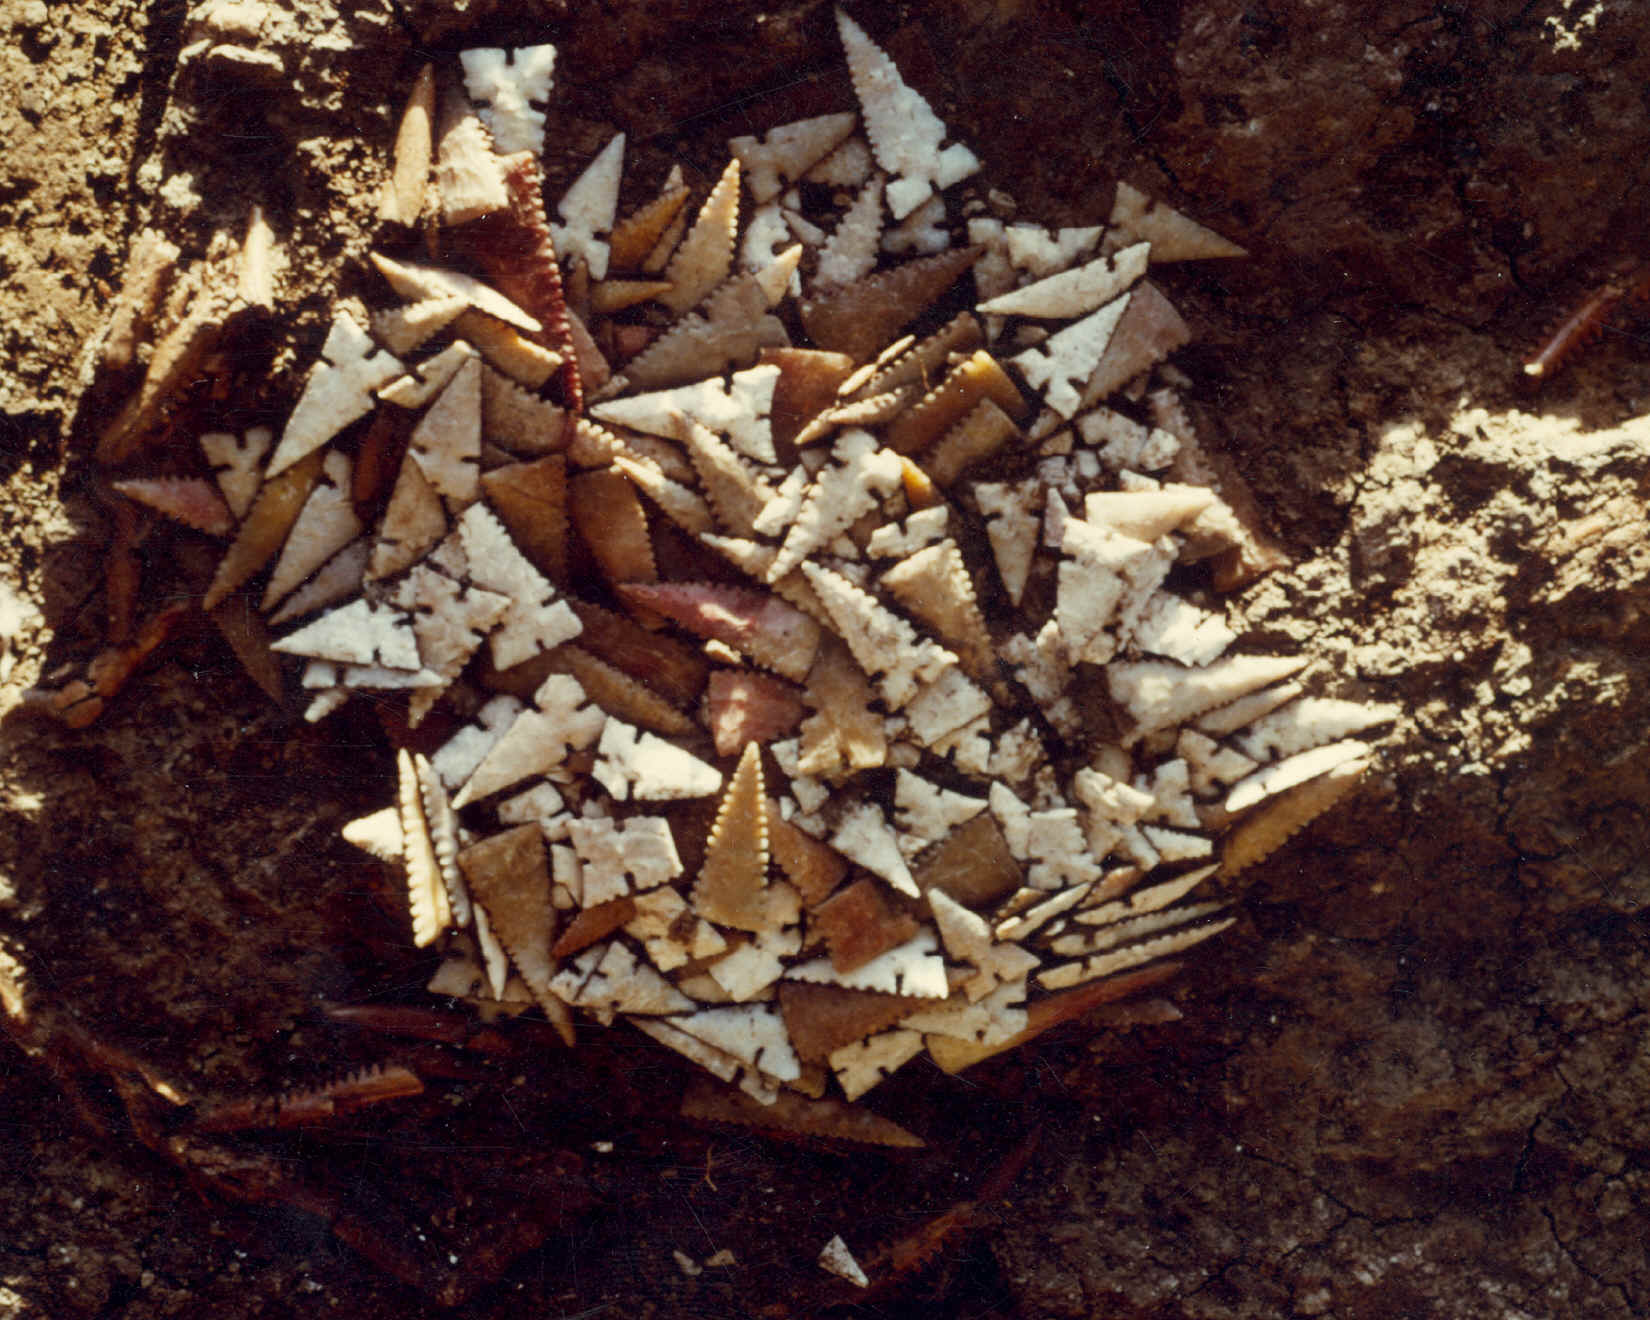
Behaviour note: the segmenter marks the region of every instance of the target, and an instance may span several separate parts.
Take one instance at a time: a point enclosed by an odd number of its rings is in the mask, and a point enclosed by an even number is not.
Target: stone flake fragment
[[[869,1279],[840,1236],[836,1235],[827,1242],[819,1254],[818,1263],[824,1269],[845,1279],[860,1289],[869,1287]]]
[[[587,950],[550,980],[551,991],[570,1004],[606,1014],[624,1013],[654,1016],[691,1011],[695,1004],[647,964],[640,961],[626,944],[616,941]]]
[[[481,360],[471,353],[417,424],[409,442],[409,454],[415,456],[431,488],[449,502],[449,507],[462,508],[478,498],[481,427]]]
[[[964,248],[908,261],[890,269],[874,273],[851,284],[803,299],[800,310],[803,326],[818,347],[846,354],[858,361],[868,361],[899,330],[917,318],[969,269],[978,256],[978,249]]]
[[[552,966],[550,951],[556,918],[550,899],[550,881],[542,835],[536,824],[522,824],[487,837],[457,853],[457,864],[475,901],[486,912],[488,924],[506,950],[537,1000],[549,997]]]
[[[748,655],[754,661],[798,683],[806,678],[819,644],[820,628],[811,618],[765,592],[707,583],[668,583],[656,585],[626,584],[619,593],[628,602],[654,610],[702,637],[713,638]]]
[[[367,569],[367,576],[376,579],[394,575],[416,562],[447,534],[448,522],[440,497],[426,478],[422,464],[410,452],[403,460],[397,481],[380,524]]]
[[[540,322],[490,286],[470,275],[437,267],[411,262],[400,262],[373,252],[371,261],[399,295],[408,302],[418,303],[433,299],[461,298],[468,306],[531,335],[542,330]],[[370,388],[376,388],[389,380],[387,376]]]
[[[672,1026],[781,1081],[793,1081],[801,1076],[800,1064],[786,1034],[782,1018],[775,1008],[760,1003],[704,1009],[689,1016],[672,1018]]]
[[[378,859],[387,862],[401,862],[405,850],[399,811],[392,805],[347,823],[341,831],[342,838]]]
[[[703,312],[690,312],[624,366],[625,376],[633,388],[658,389],[718,375],[729,368],[750,366],[762,350],[789,346],[789,337],[782,322],[768,313],[767,291],[755,274],[742,274],[727,280],[704,300]]]
[[[1074,659],[1105,665],[1118,651],[1118,638],[1112,626],[1133,596],[1137,608],[1167,571],[1173,555],[1161,547],[1080,519],[1067,519],[1064,526],[1056,616],[1062,641]]]
[[[804,561],[801,570],[820,597],[857,663],[877,684],[890,708],[896,710],[917,695],[920,684],[933,681],[956,662],[956,656],[930,639],[919,636],[911,625],[838,573]]]
[[[1259,718],[1247,726],[1235,740],[1242,752],[1258,761],[1289,757],[1312,748],[1343,739],[1399,718],[1400,708],[1393,703],[1367,704],[1328,698],[1305,697]]]
[[[1132,642],[1141,651],[1164,656],[1192,667],[1208,665],[1220,656],[1237,636],[1221,617],[1198,607],[1181,597],[1160,588],[1145,602],[1135,620],[1132,630]]]
[[[1224,805],[1226,811],[1235,815],[1270,797],[1329,772],[1340,764],[1364,758],[1371,749],[1368,744],[1354,739],[1347,739],[1301,752],[1263,768],[1233,786]]]
[[[908,914],[891,909],[877,886],[869,878],[863,878],[838,891],[814,910],[810,931],[824,937],[833,969],[839,973],[849,973],[911,939],[919,929],[917,922]]]
[[[622,219],[615,225],[610,241],[610,265],[621,271],[641,270],[646,259],[679,215],[689,195],[689,190],[681,181],[681,170],[677,167],[659,195]]]
[[[814,287],[821,290],[850,284],[869,274],[875,268],[882,235],[883,176],[879,175],[869,180],[843,215],[819,254],[814,276]]]
[[[981,512],[988,517],[987,533],[1004,587],[1011,602],[1016,606],[1020,604],[1040,533],[1039,486],[1034,477],[1015,483],[981,483],[974,488]]]
[[[116,491],[187,526],[214,536],[225,536],[234,529],[235,523],[228,506],[212,483],[202,478],[161,477],[127,479],[110,483]]]
[[[447,86],[441,98],[436,153],[435,193],[440,205],[440,218],[449,226],[461,225],[508,209],[510,197],[502,160],[495,151],[491,133],[470,103],[455,86]]]
[[[1210,938],[1231,926],[1236,918],[1227,918],[1219,921],[1184,928],[1114,950],[1092,956],[1080,962],[1063,963],[1045,968],[1035,976],[1039,984],[1048,989],[1062,989],[1100,978],[1111,976],[1187,949]]]
[[[800,951],[802,940],[801,927],[791,926],[755,934],[717,958],[708,966],[708,975],[733,1002],[746,1002],[760,995],[776,982],[784,972],[788,959]],[[792,910],[799,910],[799,901],[794,892],[789,896]]]
[[[312,577],[289,596],[285,605],[269,616],[269,626],[277,627],[357,593],[366,577],[366,560],[372,549],[364,535],[348,544],[318,569]]]
[[[921,95],[906,83],[889,57],[839,8],[837,12],[838,28],[864,118],[866,130],[878,163],[893,177],[886,191],[889,207],[896,220],[905,217],[936,191],[942,191],[979,170],[979,161],[967,147],[959,143],[943,146],[949,132]]]
[[[464,586],[426,564],[419,564],[398,586],[393,602],[410,614],[423,665],[442,679],[441,686],[414,694],[409,703],[409,723],[416,727],[444,690],[457,677],[488,631],[507,613],[511,602],[501,594]]]
[[[1238,823],[1222,841],[1220,868],[1223,875],[1232,876],[1263,859],[1282,845],[1292,836],[1347,795],[1360,782],[1370,763],[1366,758],[1342,762],[1326,773],[1286,791],[1262,804]]]
[[[1017,981],[1001,985],[978,1001],[962,1004],[949,1003],[945,1006],[925,1010],[902,1019],[900,1024],[903,1028],[985,1045],[994,1045],[1011,1039],[1027,1027],[1029,1019],[1023,1005],[1027,993],[1023,977]]]
[[[949,538],[915,551],[883,573],[880,582],[917,619],[927,624],[949,648],[955,651],[964,670],[975,678],[985,678],[996,674],[995,648],[975,597],[972,580],[957,543]]]
[[[970,964],[974,974],[961,987],[970,1003],[978,1002],[1002,986],[1020,983],[1040,962],[1038,957],[1012,941],[1000,941],[994,938],[989,924],[984,917],[959,903],[942,889],[936,887],[928,892],[928,902],[947,953],[954,961]]]
[[[625,933],[642,943],[651,961],[663,972],[670,972],[693,960],[715,957],[726,952],[727,942],[715,928],[694,913],[675,889],[666,884],[634,895],[635,916],[624,924]]]
[[[433,154],[433,125],[436,103],[434,65],[425,63],[416,77],[401,118],[393,153],[393,167],[380,195],[379,214],[381,219],[409,226],[418,222],[426,200]]]
[[[378,391],[379,400],[409,409],[421,408],[443,390],[462,366],[475,355],[472,347],[460,339],[416,365],[412,371],[399,377]],[[463,300],[430,300],[439,303],[453,303],[462,312]]]

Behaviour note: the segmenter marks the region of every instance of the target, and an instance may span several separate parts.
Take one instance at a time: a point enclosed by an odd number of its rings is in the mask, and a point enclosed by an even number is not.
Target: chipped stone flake
[[[942,787],[908,770],[896,771],[895,790],[896,823],[901,834],[901,850],[911,854],[950,834],[954,828],[987,808],[987,799],[968,796]]]
[[[623,943],[616,941],[588,949],[550,981],[551,990],[568,1003],[604,1014],[616,1013],[658,1015],[687,1012],[694,1008],[694,1002],[674,987],[655,970],[643,962]]]
[[[845,1279],[860,1289],[869,1287],[869,1279],[840,1236],[836,1235],[831,1238],[822,1249],[817,1261],[822,1268]]]
[[[1328,698],[1305,697],[1257,719],[1246,727],[1235,740],[1241,752],[1258,761],[1282,758],[1358,734],[1399,717],[1401,708],[1391,703],[1367,704]]]
[[[1371,750],[1367,744],[1354,739],[1347,739],[1302,752],[1257,771],[1234,786],[1226,799],[1225,810],[1234,814],[1245,810],[1268,798],[1329,772],[1344,763],[1361,759]]]
[[[1165,661],[1121,662],[1108,667],[1107,678],[1113,698],[1134,718],[1133,739],[1171,727],[1289,676],[1305,666],[1305,658],[1261,656],[1229,657],[1202,668],[1190,669]]]
[[[664,275],[673,287],[658,300],[679,315],[697,306],[731,271],[738,221],[740,165],[736,157],[729,162],[701,209],[692,227],[672,256]]]
[[[461,508],[475,501],[479,493],[481,437],[481,361],[472,351],[413,430],[408,453],[415,456],[432,490],[446,499],[452,507]]]
[[[397,261],[373,252],[373,263],[399,296],[408,302],[419,303],[434,299],[461,298],[467,306],[530,334],[539,332],[542,328],[537,320],[494,289],[472,276],[463,273],[417,263]]]
[[[1181,597],[1164,590],[1156,590],[1144,604],[1134,622],[1131,641],[1142,651],[1164,656],[1189,666],[1205,666],[1217,659],[1238,636],[1220,616],[1202,609]]]
[[[815,287],[822,289],[850,284],[870,273],[875,267],[882,234],[882,208],[884,179],[879,175],[867,182],[841,219],[819,254],[814,277]]]

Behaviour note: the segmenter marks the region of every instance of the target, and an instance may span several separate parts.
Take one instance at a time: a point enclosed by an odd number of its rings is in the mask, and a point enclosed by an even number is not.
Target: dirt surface
[[[81,733],[12,710],[0,726],[0,989],[46,1026],[35,1054],[0,1046],[0,1316],[391,1315],[708,1315],[806,1315],[842,1301],[812,1258],[834,1232],[862,1256],[976,1195],[992,1169],[1037,1135],[1023,1172],[922,1270],[862,1313],[1048,1317],[1623,1317],[1650,1312],[1650,868],[1645,493],[1650,458],[1650,354],[1632,313],[1537,392],[1521,387],[1518,363],[1552,321],[1620,266],[1649,257],[1650,14],[1612,2],[1064,5],[1050,0],[937,0],[855,8],[1027,217],[1065,223],[1101,218],[1121,176],[1250,247],[1250,261],[1176,272],[1169,290],[1198,333],[1181,357],[1202,422],[1250,484],[1296,564],[1249,589],[1239,606],[1253,628],[1319,656],[1333,688],[1405,708],[1377,775],[1253,875],[1243,920],[1174,987],[1182,1022],[1067,1032],[956,1079],[913,1066],[876,1093],[879,1108],[929,1137],[921,1152],[847,1155],[691,1127],[673,1118],[684,1072],[621,1032],[572,1058],[516,1032],[494,1054],[464,1055],[350,1030],[321,1013],[422,979],[375,868],[336,838],[339,823],[382,802],[391,762],[369,716],[307,727],[259,693],[208,629],[188,631]],[[0,129],[0,709],[91,650],[101,628],[104,516],[89,493],[85,445],[114,386],[82,373],[137,232],[153,226],[191,256],[262,203],[286,256],[242,415],[288,407],[336,293],[357,289],[393,117],[421,60],[465,45],[551,39],[561,48],[551,188],[616,127],[631,132],[630,179],[715,168],[728,135],[852,104],[825,3],[577,5],[305,0],[271,8],[258,67],[185,54],[200,32],[180,0],[3,0]],[[426,1095],[312,1133],[239,1137],[206,1153],[142,1141],[126,1104],[135,1059],[191,1097],[273,1094],[376,1060],[410,1059],[432,1080]],[[88,1039],[125,1057],[86,1073]]]

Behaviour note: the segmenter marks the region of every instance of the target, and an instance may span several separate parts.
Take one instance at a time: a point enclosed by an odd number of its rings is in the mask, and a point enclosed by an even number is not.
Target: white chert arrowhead
[[[481,103],[481,113],[493,137],[495,150],[502,155],[520,151],[542,152],[546,116],[532,104],[547,101],[552,87],[556,52],[554,45],[545,44],[506,50],[498,48],[477,48],[460,52],[466,90],[472,99]]]
[[[879,165],[893,177],[886,192],[889,208],[895,219],[902,219],[938,191],[942,191],[979,170],[980,162],[967,147],[959,143],[942,146],[950,132],[921,95],[906,83],[893,62],[840,7],[835,16],[871,145]]]
[[[593,280],[601,280],[606,277],[610,256],[609,234],[614,226],[626,138],[622,131],[596,156],[564,194],[556,208],[562,223],[551,223],[550,228],[558,258],[565,262],[573,258],[583,258]]]
[[[372,410],[373,392],[402,372],[400,360],[375,346],[369,334],[345,311],[338,311],[322,349],[323,361],[313,368],[299,400],[292,411],[264,476],[273,477],[326,443],[342,429]]]

